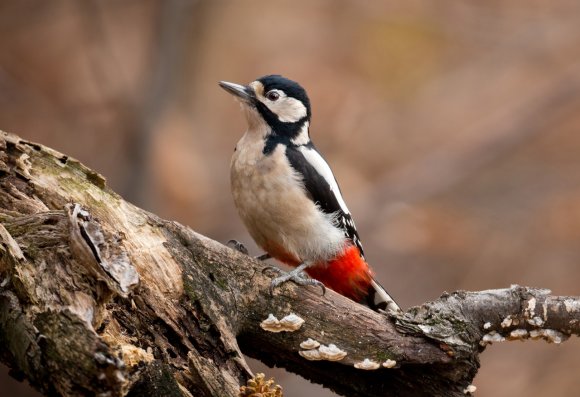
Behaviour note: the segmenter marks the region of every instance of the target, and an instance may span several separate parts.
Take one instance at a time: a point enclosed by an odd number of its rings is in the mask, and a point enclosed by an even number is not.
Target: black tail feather
[[[376,311],[380,309],[389,312],[397,312],[401,311],[400,307],[381,285],[373,278],[372,278],[368,293],[366,299],[366,304],[372,309]]]

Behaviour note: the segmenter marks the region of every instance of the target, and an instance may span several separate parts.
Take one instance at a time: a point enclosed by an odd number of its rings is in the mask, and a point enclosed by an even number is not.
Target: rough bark
[[[2,132],[0,146],[0,359],[46,395],[157,396],[238,396],[239,386],[253,376],[241,352],[273,366],[281,366],[348,396],[461,396],[479,368],[478,356],[487,343],[507,339],[542,338],[557,344],[580,332],[580,300],[576,297],[554,297],[546,290],[519,287],[477,292],[455,292],[394,317],[374,312],[330,291],[322,297],[319,289],[287,284],[269,295],[269,276],[263,264],[198,234],[183,225],[161,219],[126,202],[107,187],[104,178],[73,159],[48,148]],[[310,361],[299,354],[301,342],[310,337],[325,345],[334,344],[348,354],[340,361]],[[267,332],[259,325],[271,313],[280,318],[294,312],[306,322],[295,332]],[[366,358],[395,367],[364,371],[353,366]]]

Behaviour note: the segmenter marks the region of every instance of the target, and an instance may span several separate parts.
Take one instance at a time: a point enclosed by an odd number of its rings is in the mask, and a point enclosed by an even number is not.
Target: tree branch
[[[462,396],[479,368],[478,356],[487,343],[504,339],[541,338],[557,343],[580,332],[580,299],[576,297],[553,297],[545,290],[518,287],[478,292],[456,292],[395,317],[374,312],[330,291],[321,297],[319,289],[285,285],[270,296],[263,264],[173,222],[165,221],[126,202],[107,187],[103,177],[74,160],[45,147],[4,133],[0,134],[0,359],[48,395],[167,396],[237,396],[239,387],[253,376],[241,352],[271,365],[281,366],[347,396]],[[305,321],[296,331],[269,332],[260,325],[271,313],[280,319],[293,313]],[[309,338],[323,345],[310,350],[300,345]],[[366,371],[356,367],[373,367],[375,362],[380,368]]]

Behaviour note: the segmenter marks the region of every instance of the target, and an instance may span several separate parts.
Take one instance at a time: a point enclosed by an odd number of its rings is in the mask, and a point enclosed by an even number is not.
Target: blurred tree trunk
[[[520,287],[475,293],[458,292],[391,318],[372,311],[330,291],[322,297],[317,289],[285,285],[270,297],[263,264],[229,249],[174,222],[165,221],[130,204],[108,189],[103,177],[73,159],[47,148],[2,132],[0,146],[0,359],[46,395],[153,396],[236,396],[252,375],[241,352],[272,365],[281,366],[348,396],[460,396],[470,392],[470,384],[479,366],[478,356],[487,343],[504,339],[542,338],[557,343],[580,331],[580,304],[577,298],[551,297],[548,291]],[[279,318],[295,313],[306,322],[295,321],[295,331],[270,332],[259,325],[272,313]],[[324,345],[308,351],[300,344],[310,337]]]

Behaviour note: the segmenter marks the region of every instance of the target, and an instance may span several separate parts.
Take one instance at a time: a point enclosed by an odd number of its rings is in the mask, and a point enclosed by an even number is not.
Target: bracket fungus
[[[393,368],[397,365],[397,361],[396,360],[388,359],[382,363],[382,366],[385,368]]]
[[[315,349],[319,347],[320,345],[321,344],[317,341],[310,338],[308,338],[308,339],[300,343],[300,346],[302,349],[309,350]]]
[[[290,314],[279,320],[274,315],[270,313],[267,319],[263,320],[260,324],[261,328],[267,331],[276,333],[279,332],[292,332],[296,331],[301,328],[302,325],[305,321],[300,317],[293,313]]]
[[[501,342],[505,341],[505,338],[500,334],[495,331],[491,331],[483,336],[482,340],[479,342],[481,346],[485,346],[494,342]]]
[[[528,337],[528,331],[524,329],[515,329],[511,331],[508,337],[508,340],[522,340]]]
[[[569,336],[562,333],[556,330],[550,329],[541,329],[537,330],[533,330],[529,332],[529,335],[532,340],[543,338],[546,342],[551,343],[559,344],[563,342],[569,338]]]
[[[300,356],[301,356],[311,361],[318,361],[322,360],[322,358],[318,349],[315,349],[311,350],[307,350],[299,351]]]
[[[339,361],[343,359],[347,354],[347,353],[339,348],[334,344],[329,344],[328,346],[322,345],[318,349],[322,358],[329,361]]]
[[[291,313],[280,320],[280,324],[284,331],[292,332],[298,330],[302,325],[305,321],[305,320],[293,313]]]
[[[354,367],[358,369],[367,370],[375,370],[379,368],[380,364],[379,363],[374,361],[367,358],[365,358],[362,362],[358,362],[354,364]]]
[[[319,345],[318,349],[314,347],[308,350],[299,351],[299,354],[303,357],[309,360],[318,360],[335,361],[339,361],[343,359],[348,353],[339,348],[334,344],[330,344],[327,346],[323,345]],[[310,339],[300,344],[307,346],[313,346],[320,343],[311,339]]]

